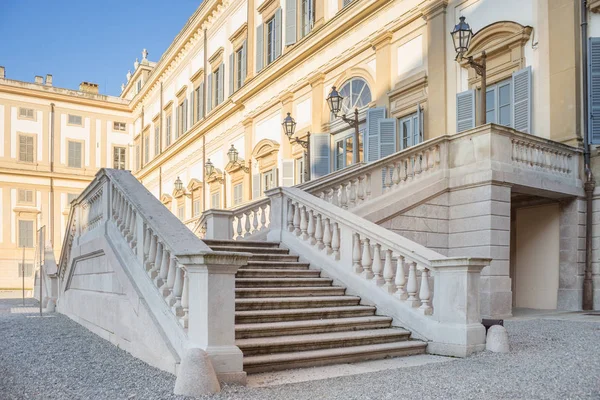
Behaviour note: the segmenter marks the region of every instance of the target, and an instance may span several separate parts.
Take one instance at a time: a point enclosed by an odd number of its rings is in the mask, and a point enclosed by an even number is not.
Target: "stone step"
[[[347,347],[305,351],[249,356],[244,356],[243,363],[245,372],[250,373],[254,373],[287,369],[310,367],[333,364],[355,362],[401,356],[405,356],[424,353],[427,346],[425,342],[408,340],[389,343]]]
[[[245,247],[249,246],[254,247],[258,247],[279,248],[280,242],[264,241],[255,241],[233,240],[221,240],[207,239],[202,241],[212,248],[212,246],[223,246],[236,247],[241,246]]]
[[[297,262],[300,256],[289,254],[252,254],[248,261],[257,261],[280,262]]]
[[[329,319],[309,320],[279,322],[240,324],[236,324],[235,329],[236,335],[236,339],[281,336],[306,334],[309,333],[320,333],[372,329],[390,328],[392,322],[392,318],[383,316],[368,316],[366,317],[340,318]]]
[[[290,297],[268,298],[247,298],[235,300],[235,307],[236,311],[256,310],[296,309],[316,308],[327,307],[340,307],[358,305],[360,302],[360,297],[343,295],[345,296],[302,297]]]
[[[244,252],[254,254],[289,254],[289,250],[282,248],[277,248],[254,246],[228,246],[214,245],[209,247],[214,251],[239,252]]]
[[[328,278],[236,278],[235,285],[237,288],[260,287],[296,287],[319,286],[331,286],[333,280]]]
[[[236,274],[236,278],[300,278],[307,277],[305,278],[316,277],[314,278],[320,277],[321,271],[317,270],[301,269],[263,269],[245,268],[239,270]]]
[[[300,352],[315,350],[379,344],[386,343],[404,341],[410,337],[410,332],[402,329],[389,328],[385,329],[377,329],[358,331],[349,331],[322,333],[295,335],[262,338],[236,339],[236,345],[242,350],[244,357],[256,355],[281,353]]]
[[[240,268],[263,269],[308,269],[310,264],[301,262],[289,261],[280,260],[266,261],[257,261],[252,258],[248,260],[248,265],[242,267]]]
[[[341,287],[329,287],[325,286],[321,287],[289,287],[279,288],[275,287],[267,288],[235,288],[236,298],[258,298],[281,297],[296,297],[319,296],[343,296],[345,293],[345,288]]]
[[[286,309],[264,310],[235,311],[235,324],[261,323],[287,321],[294,321],[320,319],[343,318],[369,316],[373,316],[375,312],[375,307],[356,305],[355,306],[333,307],[308,308],[300,309]]]

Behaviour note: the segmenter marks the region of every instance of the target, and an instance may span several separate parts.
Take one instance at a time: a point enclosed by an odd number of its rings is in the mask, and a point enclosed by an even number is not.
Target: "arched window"
[[[361,108],[367,105],[372,101],[372,97],[370,89],[366,81],[361,78],[356,77],[348,80],[343,84],[339,90],[340,95],[344,97],[341,114],[349,114],[354,111],[355,108]]]

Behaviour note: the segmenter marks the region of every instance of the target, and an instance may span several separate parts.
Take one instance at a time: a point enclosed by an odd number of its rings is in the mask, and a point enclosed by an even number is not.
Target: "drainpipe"
[[[204,49],[204,77],[203,100],[203,113],[205,119],[206,117],[208,108],[207,101],[208,79],[208,67],[207,42],[208,44],[207,35],[207,31],[208,30],[204,29],[204,39],[203,43]],[[202,207],[203,211],[206,210],[206,197],[207,189],[205,171],[204,165],[202,167],[202,176],[203,194]],[[202,136],[202,159],[204,164],[206,164],[206,147],[205,149],[206,142],[205,137],[206,131]]]
[[[50,245],[53,249],[54,221],[54,202],[55,204],[54,197],[53,174],[54,170],[54,140],[55,103],[50,104],[51,109],[50,114],[50,173],[51,171],[50,180],[50,190],[49,213],[49,239]]]
[[[594,304],[593,297],[592,260],[592,232],[593,194],[595,187],[594,177],[592,171],[590,158],[590,150],[588,126],[589,109],[588,86],[588,34],[588,27],[587,0],[581,0],[581,37],[583,97],[583,110],[584,116],[583,120],[584,142],[584,168],[586,177],[586,181],[584,187],[586,202],[586,238],[585,269],[584,276],[582,306],[583,310],[592,310]]]

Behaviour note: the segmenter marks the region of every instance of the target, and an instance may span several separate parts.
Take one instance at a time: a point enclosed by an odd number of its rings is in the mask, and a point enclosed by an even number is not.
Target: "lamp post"
[[[458,23],[454,28],[451,34],[457,55],[455,60],[458,61],[463,59],[465,54],[468,52],[471,40],[474,35],[468,23],[465,22],[465,17],[461,16]],[[481,55],[481,63],[476,63],[471,55],[467,59],[469,66],[473,68],[477,75],[481,76],[480,111],[478,117],[478,125],[484,125],[486,122],[486,90],[487,86],[486,77],[486,53],[484,50]]]
[[[209,158],[205,164],[205,170],[206,180],[213,179],[218,182],[223,185],[223,204],[226,209],[226,185],[225,172],[220,176],[216,173],[216,169],[213,164]]]
[[[353,142],[355,143],[356,149],[353,153],[353,163],[357,163],[360,162],[359,131],[359,115],[358,108],[355,108],[354,113],[354,119],[348,118],[345,114],[341,115],[342,120],[349,124],[350,126],[354,128]],[[342,106],[343,96],[340,95],[335,86],[333,86],[331,91],[326,100],[330,110],[337,118]]]
[[[307,181],[310,180],[310,170],[309,166],[310,156],[310,132],[307,132],[307,139],[303,140],[296,138],[291,137],[295,134],[296,123],[290,113],[287,113],[287,115],[282,123],[282,126],[286,135],[291,143],[297,143],[305,149],[304,155],[305,153],[304,174]]]

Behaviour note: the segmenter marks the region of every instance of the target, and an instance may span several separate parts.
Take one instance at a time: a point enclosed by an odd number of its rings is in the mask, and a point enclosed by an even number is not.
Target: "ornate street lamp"
[[[227,154],[229,161],[232,166],[237,166],[244,171],[244,172],[249,173],[249,167],[247,167],[240,162],[239,161],[239,153],[232,143],[232,145]]]
[[[310,171],[309,167],[310,155],[310,132],[307,132],[307,139],[303,140],[296,138],[292,138],[295,133],[295,129],[297,124],[289,112],[288,112],[282,123],[283,130],[291,144],[292,143],[297,143],[305,149],[305,169],[304,173],[307,179],[306,180],[310,180]]]
[[[216,169],[213,164],[209,158],[205,164],[205,181],[212,179],[219,183],[223,185],[223,201],[226,206],[226,186],[225,171],[221,177],[216,173]]]
[[[455,60],[459,62],[463,59],[465,54],[469,51],[471,40],[474,35],[468,23],[465,22],[465,17],[461,15],[459,23],[455,26],[451,34],[457,55]],[[477,75],[481,76],[480,107],[480,111],[478,117],[478,125],[482,125],[486,123],[486,91],[487,87],[486,76],[486,53],[484,50],[481,55],[481,64],[474,61],[472,56],[467,57],[467,61],[470,67],[474,69]]]
[[[359,143],[359,115],[358,108],[355,108],[354,113],[354,119],[348,118],[345,114],[341,115],[342,120],[349,124],[349,125],[355,129],[353,137],[353,143],[355,143],[356,149],[354,153],[354,158],[353,162],[356,163],[360,162]],[[331,91],[326,100],[330,110],[333,115],[337,118],[342,108],[343,96],[340,95],[335,86],[333,86]]]
[[[180,178],[179,175],[174,183],[174,187],[176,191],[182,191],[183,189],[183,183]]]
[[[215,172],[215,168],[212,162],[211,162],[209,158],[205,164],[205,171],[207,178],[210,178],[213,174]]]

